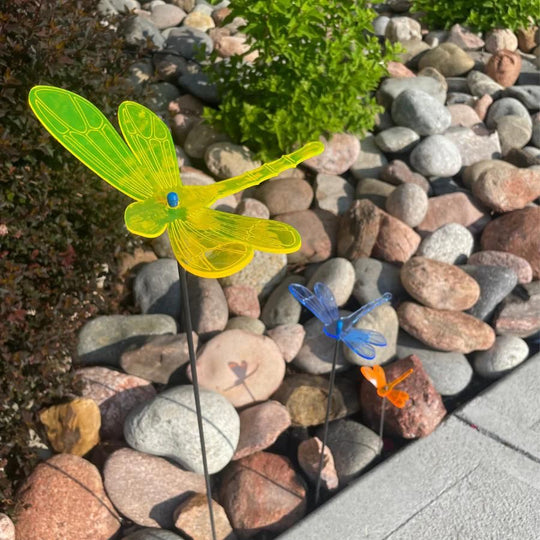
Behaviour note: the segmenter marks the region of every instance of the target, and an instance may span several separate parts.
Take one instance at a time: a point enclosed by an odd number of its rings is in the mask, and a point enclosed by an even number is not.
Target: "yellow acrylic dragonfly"
[[[165,123],[151,111],[138,103],[127,101],[119,105],[118,120],[124,141],[109,121],[91,102],[72,92],[52,86],[35,86],[30,90],[29,101],[31,109],[44,126],[60,143],[89,168],[111,185],[136,201],[125,209],[125,222],[129,232],[153,239],[168,230],[171,246],[180,266],[197,276],[217,278],[233,274],[248,264],[252,258],[255,250],[278,253],[290,253],[298,250],[301,244],[301,237],[294,228],[282,222],[243,216],[217,211],[209,208],[215,201],[260,183],[322,152],[325,147],[319,142],[311,142],[288,155],[238,176],[206,186],[184,186],[181,182],[175,149],[170,132]]]

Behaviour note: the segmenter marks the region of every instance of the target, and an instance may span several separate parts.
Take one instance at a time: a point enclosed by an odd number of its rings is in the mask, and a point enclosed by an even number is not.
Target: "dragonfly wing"
[[[380,365],[374,365],[373,367],[367,366],[362,366],[360,369],[363,376],[374,386],[378,389],[384,387],[386,384],[386,378],[384,370]]]
[[[351,328],[342,333],[341,336],[342,341],[354,352],[358,355],[369,360],[374,359],[377,353],[369,341],[371,331],[368,331],[355,328]]]
[[[382,304],[390,301],[393,296],[389,293],[385,293],[383,296],[363,306],[359,309],[347,317],[347,320],[350,321],[350,324],[353,325],[362,317],[377,307]]]
[[[37,86],[32,88],[29,94],[29,105],[36,116],[53,137],[84,164],[99,176],[114,187],[135,200],[143,200],[153,195],[152,185],[137,159],[106,117],[89,101],[78,95],[63,89],[49,86]]]
[[[394,390],[389,391],[385,397],[394,405],[399,408],[403,408],[409,399],[409,395],[407,392],[400,390]]]
[[[202,209],[196,209],[188,212],[188,219],[177,219],[171,222],[168,227],[170,243],[176,258],[183,268],[195,275],[208,278],[216,278],[228,276],[240,270],[251,261],[254,251],[252,247],[231,237],[216,229],[200,227],[190,219]]]
[[[143,201],[134,202],[127,207],[124,214],[125,221],[127,228],[131,233],[148,238],[154,238],[161,235],[166,229],[169,222],[169,212],[166,206],[154,198],[150,198]]]
[[[121,104],[118,111],[118,116],[120,128],[125,139],[131,150],[148,174],[148,180],[152,185],[155,192],[163,192],[167,193],[177,188],[180,184],[179,168],[175,149],[170,131],[166,125],[157,115],[147,108],[135,102],[126,101]]]
[[[299,284],[293,283],[288,286],[288,288],[291,293],[299,302],[313,313],[324,325],[330,324],[333,322],[330,318],[326,309],[317,296],[304,286]]]
[[[272,162],[263,165],[253,170],[232,178],[217,183],[214,187],[216,192],[214,201],[221,198],[238,192],[249,187],[257,185],[268,179],[276,176],[287,169],[294,168],[303,161],[321,153],[324,149],[324,145],[320,142],[316,141],[307,144],[301,148]]]
[[[331,290],[328,286],[321,282],[317,282],[314,286],[314,291],[317,296],[327,312],[328,317],[331,321],[335,321],[339,319],[339,313],[337,305],[333,294]]]

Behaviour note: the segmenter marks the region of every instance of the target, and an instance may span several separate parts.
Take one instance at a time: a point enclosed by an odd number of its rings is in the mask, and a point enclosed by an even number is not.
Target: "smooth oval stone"
[[[338,215],[343,214],[350,206],[354,198],[354,189],[353,185],[341,176],[322,174],[318,174],[314,185],[316,202],[318,207]],[[291,197],[291,193],[287,193],[287,198]]]
[[[390,292],[394,300],[403,298],[406,294],[400,279],[400,269],[392,264],[372,258],[362,257],[354,261],[353,265],[355,272],[355,282],[353,290],[353,297],[361,304],[366,304],[382,296],[386,292]]]
[[[235,316],[247,316],[257,318],[260,316],[260,305],[256,291],[251,287],[243,285],[235,285],[224,288],[223,290],[227,303],[230,315]]]
[[[89,367],[76,370],[75,374],[82,383],[82,396],[92,400],[98,405],[101,416],[101,424],[100,435],[102,439],[122,439],[124,422],[129,411],[139,404],[155,397],[156,391],[149,381],[132,375],[128,375],[103,367]]]
[[[104,489],[100,473],[94,465],[82,458],[71,454],[59,454],[38,465],[26,479],[22,485],[18,495],[19,506],[15,521],[16,527],[16,538],[23,540],[37,539],[50,540],[56,539],[105,540],[115,537],[121,525],[121,520]]]
[[[290,414],[285,406],[274,400],[270,400],[263,403],[255,405],[241,411],[239,415],[240,419],[240,435],[238,444],[234,455],[233,460],[239,459],[265,449],[272,445],[280,434],[290,426],[291,422]]]
[[[376,144],[374,136],[368,133],[360,142],[360,150],[357,158],[350,168],[350,170],[354,178],[358,179],[366,177],[377,178],[383,166],[387,164],[387,159]]]
[[[367,359],[358,355],[344,344],[343,348],[345,359],[352,364],[359,365],[371,365],[374,363],[381,365],[388,363],[396,353],[396,344],[399,327],[398,317],[393,307],[387,303],[379,306],[362,317],[354,326],[355,328],[368,331],[373,330],[379,332],[385,337],[387,344],[381,347],[377,346],[374,347],[376,355],[373,359]]]
[[[287,363],[291,362],[298,353],[303,343],[305,335],[305,331],[302,325],[298,324],[283,324],[275,327],[267,331],[267,335],[274,340],[282,354],[284,359]]]
[[[466,357],[462,353],[456,352],[444,352],[433,350],[404,332],[399,332],[396,350],[398,358],[403,358],[411,355],[415,355],[421,360],[423,368],[431,380],[437,392],[444,396],[452,396],[457,394],[464,390],[469,384],[472,378],[473,370]]]
[[[533,124],[529,114],[529,113],[523,104],[517,99],[509,97],[505,97],[497,100],[490,106],[485,121],[488,128],[492,129],[496,129],[498,119],[504,116],[511,115],[516,115],[528,119],[529,124]]]
[[[437,350],[467,353],[477,350],[485,350],[493,345],[495,338],[495,334],[492,328],[483,322],[470,315],[456,311],[438,310],[419,305],[412,302],[404,302],[399,306],[397,311],[400,325],[405,331],[423,343]]]
[[[512,86],[505,89],[504,94],[505,97],[513,97],[521,101],[526,108],[532,111],[537,111],[540,107],[540,87],[535,85],[521,85],[519,86]]]
[[[467,76],[467,82],[472,95],[480,98],[486,94],[495,97],[495,94],[502,91],[504,88],[483,72],[475,70],[472,70]]]
[[[419,358],[413,355],[396,361],[384,369],[388,381],[394,380],[409,369],[413,368],[413,373],[398,385],[398,389],[409,393],[409,399],[403,408],[399,408],[389,405],[386,400],[382,400],[374,387],[369,381],[364,379],[360,387],[360,398],[363,415],[368,425],[378,430],[383,404],[385,408],[384,431],[389,434],[408,439],[423,437],[430,434],[439,424],[446,415],[446,411],[440,395],[435,389]]]
[[[340,175],[346,172],[356,160],[358,156],[360,145],[358,138],[354,135],[347,133],[333,133],[328,141],[323,135],[318,138],[324,144],[325,150],[320,154],[308,159],[303,162],[304,165],[313,169],[318,173],[334,175]]]
[[[466,312],[477,318],[486,321],[492,316],[497,305],[513,290],[517,283],[517,276],[513,270],[509,268],[488,266],[483,266],[463,265],[460,268],[472,277],[480,285],[480,295],[478,301]]]
[[[228,322],[225,329],[228,330],[238,329],[253,333],[254,334],[263,335],[265,331],[266,327],[262,321],[256,318],[244,316],[239,316],[235,317],[232,317]]]
[[[431,135],[443,133],[451,125],[451,115],[447,108],[436,99],[421,90],[405,90],[396,97],[392,104],[391,112],[394,122],[400,126],[403,126],[415,131],[418,135]]]
[[[515,166],[505,161],[494,159],[487,159],[478,161],[475,163],[467,166],[462,172],[462,180],[465,187],[472,189],[473,184],[479,179],[483,172],[493,167],[513,169],[515,168]]]
[[[402,184],[394,189],[392,193],[386,198],[386,211],[413,228],[419,225],[423,221],[428,209],[428,198],[426,193],[420,186],[413,184]]]
[[[127,448],[123,448],[114,452],[106,461],[103,472],[105,487],[115,506],[121,514],[140,526],[172,528],[174,509],[193,492],[206,492],[203,475],[183,470],[166,459],[150,455]]]
[[[206,54],[211,54],[213,47],[213,42],[209,35],[203,31],[185,26],[183,27],[173,28],[168,35],[165,45],[168,50],[174,50],[186,59],[194,58],[199,48],[204,45]]]
[[[516,274],[518,279],[518,283],[523,284],[528,283],[532,281],[532,269],[529,263],[523,258],[508,252],[489,250],[484,250],[472,254],[467,261],[469,265],[484,266],[497,266],[512,269]]]
[[[498,334],[507,334],[516,335],[520,337],[527,337],[536,336],[537,341],[540,330],[540,294],[533,294],[524,301],[512,295],[504,303],[493,319],[493,324],[495,329]]]
[[[427,137],[414,148],[410,156],[410,160],[412,167],[425,176],[452,177],[460,171],[462,164],[462,159],[458,147],[448,138],[443,135],[432,135]]]
[[[186,16],[185,11],[174,5],[161,4],[159,5],[154,5],[151,10],[150,19],[153,24],[160,30],[164,30],[166,28],[178,26]]]
[[[395,186],[387,182],[371,178],[361,178],[356,185],[356,199],[367,199],[383,210],[385,207],[387,197],[395,190]]]
[[[497,379],[526,360],[529,354],[529,348],[526,342],[519,337],[511,335],[497,336],[494,345],[488,350],[475,353],[473,359],[473,365],[476,372],[484,378],[493,379]]]
[[[282,384],[272,397],[286,407],[290,415],[292,425],[308,427],[321,424],[325,421],[329,390],[329,384],[327,379],[316,375],[300,374],[295,374],[285,378]],[[338,387],[334,387],[332,394],[329,416],[331,421],[347,415],[347,411],[343,396]]]
[[[423,257],[414,257],[405,263],[401,269],[401,279],[405,288],[413,298],[426,306],[437,309],[461,311],[472,307],[478,300],[480,296],[480,285],[459,267],[446,263]]]
[[[204,159],[209,171],[216,177],[220,179],[225,179],[234,177],[245,173],[262,165],[260,161],[255,159],[254,154],[245,146],[236,145],[229,142],[217,142],[206,148]]]
[[[138,406],[129,413],[124,425],[124,437],[132,448],[149,454],[167,457],[177,462],[184,467],[199,474],[203,473],[201,450],[195,411],[195,403],[192,385],[184,385],[171,388],[159,394],[152,400]],[[231,459],[237,446],[239,434],[239,418],[235,409],[221,394],[202,388],[200,394],[208,468],[210,474],[220,471]]]
[[[271,293],[267,299],[262,310],[261,319],[268,329],[279,325],[290,324],[295,324],[299,322],[302,306],[292,295],[288,289],[289,284],[296,283],[304,284],[306,280],[301,276],[293,276],[286,276],[276,288]]]
[[[207,148],[213,143],[228,141],[228,137],[224,134],[219,132],[205,122],[198,122],[188,132],[183,146],[186,154],[192,158],[202,159]]]
[[[157,315],[121,315],[101,316],[94,319],[85,324],[78,336],[77,353],[79,360],[84,364],[106,364],[117,366],[124,351],[143,345],[150,335],[176,334],[177,328],[176,322],[171,316],[155,314]]]
[[[333,293],[337,306],[343,306],[349,299],[353,289],[355,277],[354,269],[352,263],[346,259],[337,257],[330,259],[321,264],[310,279],[307,285],[309,289],[313,290],[314,285],[318,282],[324,283]]]
[[[259,186],[256,190],[254,196],[268,207],[271,216],[291,212],[306,210],[309,208],[313,199],[313,189],[307,181],[301,178],[285,177],[266,182]]]
[[[440,103],[444,105],[446,98],[446,88],[441,82],[431,77],[423,76],[416,77],[396,78],[386,78],[381,84],[377,92],[377,101],[386,108],[390,107],[394,99],[401,93],[406,90],[420,90],[430,95]]]
[[[379,453],[381,446],[381,440],[378,435],[365,426],[352,420],[344,419],[329,424],[328,429],[328,433],[327,444],[331,451],[334,458],[335,467],[338,475],[340,485],[344,486],[357,476]],[[317,432],[317,437],[322,438],[322,429],[321,427]]]
[[[306,487],[303,480],[286,457],[266,452],[259,452],[234,462],[224,471],[221,485],[220,498],[236,534],[242,538],[252,538],[254,534],[263,531],[279,533],[289,528],[303,517],[307,508]]]
[[[328,337],[323,331],[323,324],[318,318],[313,317],[304,324],[305,335],[303,343],[300,349],[291,363],[300,370],[310,374],[322,374],[329,373],[332,368],[332,360],[336,345],[336,341]],[[340,371],[349,367],[344,355],[344,349],[339,345],[336,363],[336,370]],[[340,316],[350,313],[340,309]]]
[[[513,148],[522,148],[530,141],[532,134],[532,126],[528,120],[529,119],[514,115],[506,115],[496,120],[496,130],[500,141],[502,154],[505,155]]]
[[[416,255],[425,257],[452,264],[462,263],[466,261],[473,249],[474,245],[474,238],[468,229],[456,223],[450,223],[439,228],[425,238],[421,243],[416,253]]]
[[[409,127],[397,126],[382,131],[376,135],[375,140],[376,143],[382,151],[394,153],[407,152],[413,148],[420,139],[418,133]]]
[[[221,394],[236,407],[240,407],[267,399],[280,385],[285,374],[285,362],[275,342],[270,338],[237,329],[225,331],[210,340],[199,353],[197,357],[197,374],[200,385]],[[191,368],[188,366],[187,375],[191,379]]]
[[[450,77],[462,75],[471,70],[474,66],[474,59],[454,43],[446,42],[428,51],[420,58],[418,66],[421,69],[428,67],[433,67],[446,77]]]

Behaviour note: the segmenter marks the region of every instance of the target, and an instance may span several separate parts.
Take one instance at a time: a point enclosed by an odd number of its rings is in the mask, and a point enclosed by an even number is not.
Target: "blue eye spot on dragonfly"
[[[290,292],[300,303],[314,314],[324,325],[323,330],[326,335],[344,343],[356,354],[368,360],[375,359],[376,351],[373,346],[382,347],[387,345],[385,337],[377,331],[360,329],[354,327],[358,320],[380,305],[390,301],[392,297],[390,293],[386,293],[381,297],[363,306],[354,312],[341,318],[332,291],[323,282],[317,282],[314,286],[314,292],[299,284],[291,284],[288,288]]]

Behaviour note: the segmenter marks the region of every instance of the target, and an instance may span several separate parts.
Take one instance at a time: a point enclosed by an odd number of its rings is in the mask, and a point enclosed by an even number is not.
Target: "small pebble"
[[[390,214],[407,224],[408,226],[413,228],[417,226],[424,220],[428,207],[428,198],[424,190],[416,184],[402,184],[394,189],[386,199],[386,211]]]

